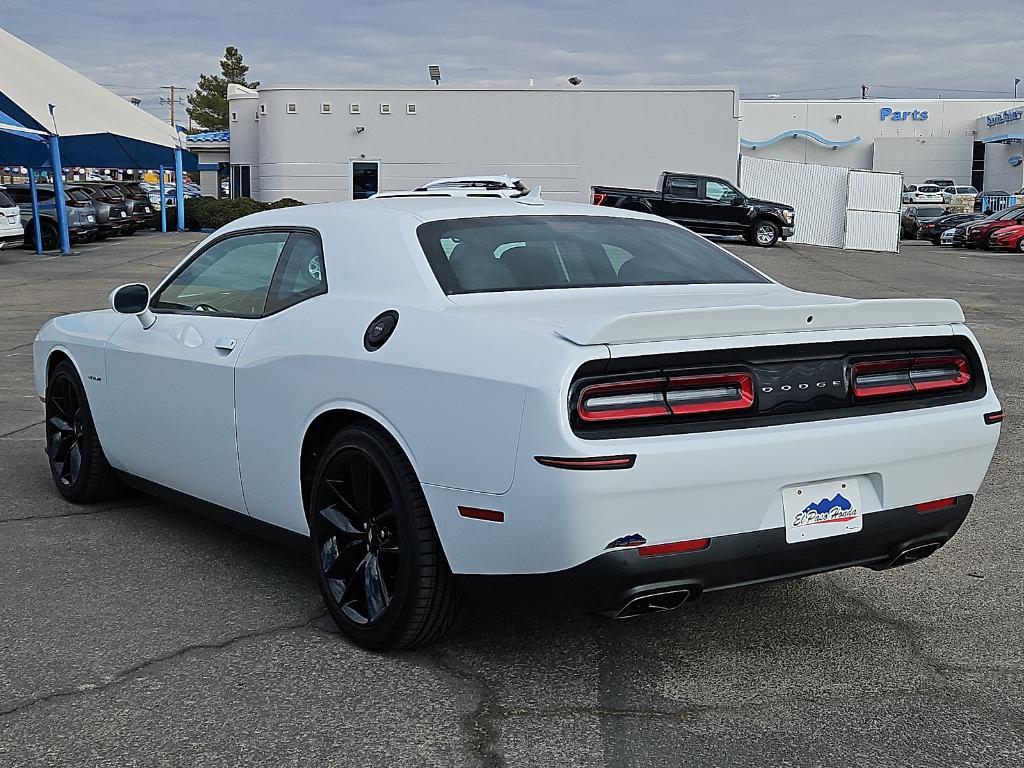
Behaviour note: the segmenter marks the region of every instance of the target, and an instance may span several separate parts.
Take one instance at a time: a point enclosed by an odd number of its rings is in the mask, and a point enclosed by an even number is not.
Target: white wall
[[[739,119],[736,91],[732,88],[684,89],[530,89],[506,90],[437,88],[417,89],[260,88],[259,102],[265,110],[253,132],[235,131],[246,122],[232,123],[231,163],[251,162],[260,200],[290,196],[310,203],[351,198],[350,162],[361,157],[381,160],[380,185],[381,191],[410,189],[432,178],[463,174],[510,173],[538,186],[552,199],[587,200],[591,184],[652,187],[661,171],[678,169],[736,179]],[[349,114],[351,103],[360,104],[360,115]],[[406,104],[416,104],[416,115],[406,115]],[[322,114],[320,104],[331,103],[331,114]],[[390,104],[391,114],[380,114],[381,103]],[[287,113],[287,104],[296,104],[296,114]]]
[[[772,146],[741,149],[743,155],[871,170],[904,171],[906,183],[913,183],[930,176],[945,175],[951,168],[957,171],[951,175],[959,183],[970,184],[971,149],[979,117],[1005,108],[1005,100],[898,100],[871,99],[861,100],[789,101],[785,100],[743,101],[742,106],[741,138],[762,142],[788,130],[799,129],[812,131],[830,140],[842,141],[861,136],[859,143],[836,149],[823,146],[807,138],[787,138]],[[881,109],[911,113],[907,120],[882,119]],[[901,162],[892,158],[894,147],[904,154]],[[907,139],[925,139],[921,142],[891,143]],[[885,146],[879,162],[875,154]],[[920,119],[914,120],[911,114],[916,110]]]

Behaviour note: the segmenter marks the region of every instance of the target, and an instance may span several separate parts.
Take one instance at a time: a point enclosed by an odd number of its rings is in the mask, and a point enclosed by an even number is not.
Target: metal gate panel
[[[848,249],[877,251],[897,253],[899,249],[900,223],[900,214],[873,211],[849,210],[846,215],[846,234],[844,247]]]
[[[851,170],[849,177],[849,188],[846,217],[846,234],[844,248],[898,253],[900,237],[900,216],[903,181],[902,174]]]
[[[849,174],[849,190],[847,206],[851,210],[874,211],[893,213],[900,213],[903,179],[902,174],[851,170]]]
[[[753,197],[792,205],[796,211],[795,233],[789,242],[841,248],[844,244],[848,178],[849,170],[845,168],[773,160],[743,155],[741,159],[741,189]]]

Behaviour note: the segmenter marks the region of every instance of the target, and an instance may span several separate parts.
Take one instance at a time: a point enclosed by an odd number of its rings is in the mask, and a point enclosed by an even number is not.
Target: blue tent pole
[[[174,151],[175,163],[175,180],[176,194],[177,216],[177,231],[185,231],[184,206],[183,173],[183,168],[182,151],[180,147],[176,147]]]
[[[60,240],[61,254],[66,255],[71,253],[67,216],[64,197],[63,175],[58,136],[54,134],[49,137],[54,193],[54,197]]]
[[[167,229],[166,203],[164,175],[164,167],[162,164],[159,168],[159,193],[161,208],[161,232],[166,233]]]
[[[29,168],[29,179],[35,242],[35,249],[38,256],[42,253],[41,229],[36,181],[36,172],[34,168]]]

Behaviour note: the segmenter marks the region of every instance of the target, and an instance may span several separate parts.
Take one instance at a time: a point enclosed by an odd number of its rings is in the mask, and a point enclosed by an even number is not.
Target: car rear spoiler
[[[613,344],[808,331],[910,326],[930,326],[965,322],[965,318],[961,307],[956,301],[948,299],[872,299],[823,304],[803,304],[795,306],[749,306],[668,310],[626,314],[602,324],[592,323],[557,330],[560,336],[578,345]]]

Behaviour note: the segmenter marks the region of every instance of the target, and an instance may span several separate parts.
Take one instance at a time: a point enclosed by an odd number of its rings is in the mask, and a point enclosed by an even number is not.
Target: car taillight
[[[604,193],[596,193],[596,191],[593,195],[593,204],[599,206],[603,205],[608,195]]]
[[[964,355],[942,356],[859,362],[853,366],[851,376],[854,397],[860,399],[962,388],[971,382],[970,364]]]
[[[583,422],[603,422],[671,416],[686,416],[751,409],[754,402],[754,384],[752,374],[741,372],[673,376],[654,376],[622,381],[595,384],[584,387],[578,396],[577,413]]]

